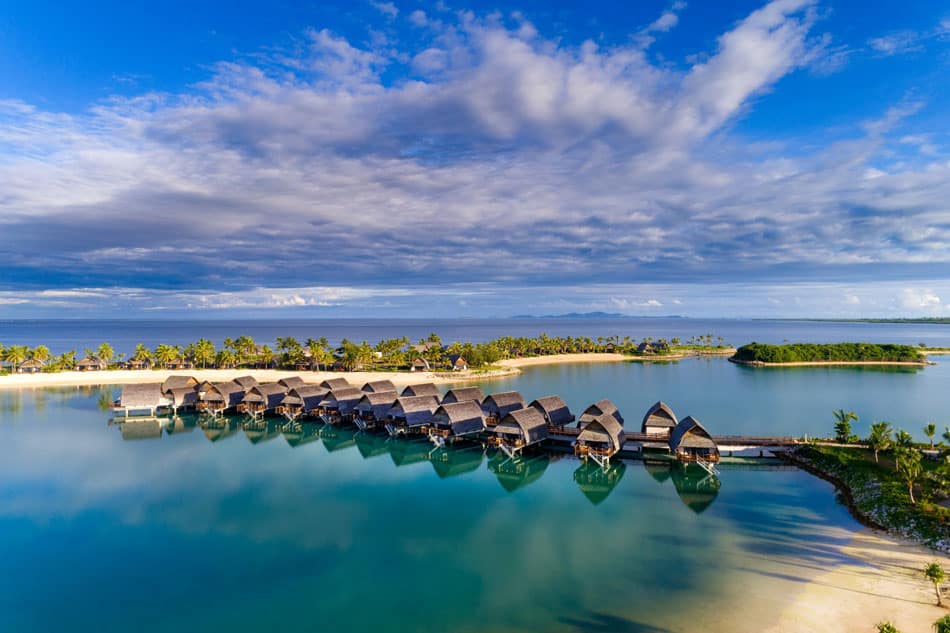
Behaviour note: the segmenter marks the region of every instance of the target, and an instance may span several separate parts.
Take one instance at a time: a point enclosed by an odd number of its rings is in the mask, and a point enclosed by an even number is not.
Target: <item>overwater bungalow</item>
[[[161,384],[157,383],[149,383],[145,384],[136,384],[124,385],[119,398],[113,406],[113,411],[127,416],[136,414],[154,416],[160,408],[169,406],[170,402],[169,398],[162,393]]]
[[[165,420],[153,417],[137,419],[131,418],[120,423],[119,426],[122,439],[128,441],[133,440],[156,439],[161,438]]]
[[[672,430],[669,440],[669,447],[674,456],[681,461],[690,462],[696,462],[704,466],[711,463],[717,463],[720,458],[718,447],[712,437],[699,421],[691,416],[687,416]]]
[[[481,465],[484,459],[484,452],[481,446],[471,446],[463,448],[441,448],[429,453],[429,460],[438,477],[442,479],[458,476],[476,471]]]
[[[332,390],[323,398],[318,407],[322,420],[328,424],[335,424],[348,421],[351,417],[359,401],[365,394],[359,389],[352,386]]]
[[[289,391],[296,388],[305,386],[305,381],[301,377],[297,376],[289,377],[283,378],[278,381],[278,384],[284,386],[288,392]]]
[[[480,404],[485,398],[483,391],[478,387],[463,387],[449,390],[441,400],[442,404],[449,404],[468,401],[474,401]]]
[[[44,362],[34,358],[30,358],[22,362],[16,366],[16,373],[25,374],[33,374],[42,372],[45,367],[45,363]]]
[[[195,410],[198,400],[198,394],[194,387],[180,387],[167,390],[164,394],[173,413],[177,414],[180,411]]]
[[[394,465],[399,467],[428,461],[429,455],[433,448],[426,439],[399,437],[392,439],[389,443],[389,451],[391,459]]]
[[[509,494],[540,479],[550,463],[550,459],[544,455],[525,458],[526,457],[509,458],[501,453],[497,453],[488,460],[488,468],[496,477],[500,484]]]
[[[431,370],[429,362],[425,359],[420,357],[413,360],[410,364],[410,372],[427,372]]]
[[[284,437],[288,445],[294,448],[320,440],[319,431],[321,426],[312,424],[304,424],[297,422],[287,422],[281,429],[281,433]]]
[[[354,386],[348,382],[346,378],[339,377],[341,378],[331,378],[323,381],[318,385],[328,390],[339,389],[345,388]]]
[[[553,430],[559,430],[575,421],[575,417],[561,397],[556,395],[539,398],[531,402],[528,406],[538,410],[543,416],[548,426]]]
[[[221,416],[222,417],[206,418],[200,420],[198,424],[207,439],[213,443],[225,439],[234,435],[240,427],[237,421]]]
[[[434,396],[420,395],[418,396],[401,396],[393,404],[386,415],[387,421],[385,428],[391,436],[407,434],[427,434],[427,427],[432,421],[434,412],[439,406],[439,399]]]
[[[657,437],[659,439],[668,438],[673,430],[679,422],[673,410],[664,402],[658,401],[648,410],[644,416],[641,427],[641,432],[644,434]]]
[[[356,444],[355,438],[357,433],[356,429],[352,427],[348,428],[337,425],[331,426],[328,425],[321,428],[319,434],[323,445],[327,452],[334,452],[352,447]]]
[[[246,391],[237,408],[238,411],[256,417],[271,414],[276,414],[277,407],[281,405],[287,393],[287,389],[284,385],[276,383],[255,386]]]
[[[524,408],[507,413],[493,429],[494,436],[491,440],[491,445],[498,447],[510,457],[522,452],[526,448],[537,445],[546,439],[548,435],[546,422],[542,414],[536,408]]]
[[[166,393],[173,389],[186,388],[190,388],[197,390],[199,383],[196,377],[184,375],[172,375],[167,377],[161,385],[162,392]]]
[[[621,462],[612,464],[604,468],[586,460],[573,472],[573,479],[586,498],[594,505],[598,505],[604,501],[615,488],[625,473],[626,465]]]
[[[622,426],[613,415],[605,414],[584,424],[574,443],[574,454],[585,460],[589,459],[604,467],[608,465],[611,458],[622,449],[625,441],[625,433]]]
[[[425,396],[435,397],[441,400],[441,392],[434,383],[421,383],[423,384],[409,385],[404,388],[400,395],[402,397]]]
[[[704,512],[716,499],[721,486],[720,479],[694,464],[673,464],[670,470],[671,478],[677,494],[683,503],[692,511],[697,514]]]
[[[329,391],[318,385],[304,385],[289,390],[284,396],[280,404],[275,411],[292,421],[303,415],[313,416],[317,415],[317,410],[320,404]]]
[[[513,411],[525,408],[525,401],[519,392],[512,391],[491,394],[482,401],[482,407],[485,411],[486,415],[486,425],[489,427],[496,425],[504,416]]]
[[[473,400],[446,404],[444,403],[436,409],[433,415],[429,429],[429,437],[435,444],[440,445],[447,443],[453,443],[459,438],[479,436],[485,429],[485,415],[479,403]]]
[[[624,420],[619,410],[613,402],[608,399],[602,399],[592,404],[584,410],[578,421],[578,426],[582,427],[589,422],[606,415],[611,415],[623,426]]]
[[[245,436],[251,444],[259,444],[273,439],[279,436],[281,431],[281,424],[274,420],[255,419],[244,422],[242,426]]]
[[[91,356],[87,356],[75,364],[78,371],[99,371],[107,369],[107,363],[97,356],[93,355]]]
[[[355,442],[360,455],[365,459],[384,455],[389,453],[389,438],[385,435],[373,433],[364,433],[360,432],[355,435]]]
[[[362,391],[366,393],[379,393],[394,392],[397,390],[395,384],[389,380],[380,380],[378,381],[371,381],[364,384],[361,388]]]
[[[259,383],[254,377],[250,375],[246,375],[234,379],[233,381],[242,387],[245,391],[250,389],[259,385]]]
[[[245,390],[238,382],[228,381],[211,385],[206,391],[200,391],[197,406],[198,411],[215,415],[219,415],[234,410],[244,397]]]
[[[365,393],[360,399],[355,408],[355,416],[354,423],[362,430],[381,428],[385,425],[388,413],[398,398],[398,394],[394,391],[375,393]]]

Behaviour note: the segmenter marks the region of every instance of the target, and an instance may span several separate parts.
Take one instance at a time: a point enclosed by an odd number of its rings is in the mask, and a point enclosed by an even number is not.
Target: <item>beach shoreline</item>
[[[729,358],[729,362],[739,365],[751,367],[773,368],[790,367],[808,367],[831,366],[905,366],[924,367],[937,364],[933,361],[810,361],[779,363],[771,363],[759,361],[748,361]]]

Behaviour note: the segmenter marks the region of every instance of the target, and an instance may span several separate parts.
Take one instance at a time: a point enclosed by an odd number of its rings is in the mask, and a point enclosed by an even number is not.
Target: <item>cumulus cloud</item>
[[[336,305],[340,301],[311,288],[368,288],[379,298],[382,291],[443,285],[461,289],[482,283],[514,288],[569,284],[722,282],[874,274],[913,277],[950,270],[945,200],[950,199],[950,167],[935,140],[913,161],[896,165],[888,157],[890,139],[921,104],[883,114],[846,139],[813,152],[749,144],[729,128],[784,76],[815,63],[827,49],[816,28],[812,1],[774,0],[737,22],[700,61],[680,69],[652,63],[640,45],[606,47],[589,40],[573,48],[540,32],[522,15],[509,21],[462,12],[437,23],[413,12],[408,19],[432,32],[421,44],[362,44],[326,30],[308,30],[296,48],[218,64],[206,80],[181,94],[148,94],[105,100],[81,115],[52,112],[18,101],[0,101],[0,250],[6,256],[2,290],[138,288],[153,297],[178,296],[180,305],[261,308]],[[664,15],[647,28],[657,33],[674,27],[675,19]],[[665,305],[669,300],[648,290],[641,295]],[[395,68],[405,79],[385,79]]]

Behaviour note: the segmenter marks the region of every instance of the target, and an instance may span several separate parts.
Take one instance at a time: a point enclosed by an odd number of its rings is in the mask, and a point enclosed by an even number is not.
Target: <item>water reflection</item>
[[[504,489],[509,493],[513,492],[539,480],[550,464],[550,459],[546,456],[509,458],[501,452],[497,452],[490,457],[488,464],[488,468],[496,477]]]
[[[593,505],[598,505],[606,499],[618,484],[626,471],[626,465],[621,462],[612,463],[608,468],[603,468],[592,462],[584,462],[573,472],[573,478],[584,495]]]
[[[684,504],[696,514],[700,514],[709,508],[718,496],[721,485],[720,480],[695,464],[684,464],[677,462],[644,461],[643,465],[648,474],[661,484],[671,478],[677,494]]]

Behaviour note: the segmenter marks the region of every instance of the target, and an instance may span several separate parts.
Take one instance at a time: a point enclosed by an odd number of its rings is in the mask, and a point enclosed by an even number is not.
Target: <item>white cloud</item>
[[[410,22],[416,26],[422,27],[427,25],[428,21],[427,16],[425,12],[417,9],[412,12],[409,17]]]
[[[399,11],[393,2],[388,2],[370,0],[370,3],[375,9],[391,18],[394,18],[398,15]]]

